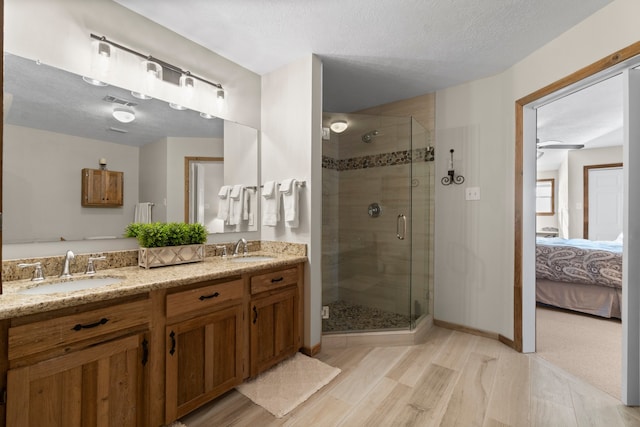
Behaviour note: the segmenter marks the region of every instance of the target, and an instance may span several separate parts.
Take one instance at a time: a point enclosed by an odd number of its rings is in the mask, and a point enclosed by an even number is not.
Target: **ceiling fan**
[[[536,140],[537,154],[537,160],[544,154],[543,150],[552,149],[560,149],[565,150],[580,149],[584,148],[584,144],[572,144],[562,143],[561,141],[553,140],[549,140],[542,142],[538,139]]]

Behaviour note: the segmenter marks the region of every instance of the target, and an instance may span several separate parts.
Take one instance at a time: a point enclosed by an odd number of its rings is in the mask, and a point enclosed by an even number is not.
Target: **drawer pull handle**
[[[173,331],[171,331],[170,335],[169,335],[171,339],[171,344],[172,346],[169,352],[171,356],[172,355],[175,353],[176,349],[176,345],[175,332]]]
[[[253,309],[254,316],[253,320],[253,324],[256,324],[258,316],[258,314],[256,306],[254,304]]]
[[[87,325],[77,324],[72,328],[72,330],[79,331],[83,329],[88,329],[96,327],[105,324],[110,320],[106,318],[103,318],[97,322],[90,324]]]
[[[201,301],[205,301],[203,300],[214,298],[219,296],[220,294],[218,292],[214,292],[216,293],[206,296],[203,295],[199,297],[200,302]]]
[[[142,359],[142,365],[145,367],[148,361],[149,351],[148,346],[148,342],[145,338],[142,342],[142,348],[143,352]]]
[[[275,279],[271,279],[271,283],[275,283],[283,281],[284,278],[282,277],[280,277],[276,279],[274,278]]]

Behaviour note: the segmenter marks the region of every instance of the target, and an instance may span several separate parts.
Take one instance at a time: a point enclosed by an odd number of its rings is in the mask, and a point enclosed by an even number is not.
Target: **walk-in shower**
[[[414,327],[419,318],[430,313],[430,255],[433,172],[433,152],[431,134],[413,118],[349,114],[324,113],[323,126],[328,128],[333,121],[342,120],[347,122],[348,128],[342,133],[329,132],[323,141],[323,258],[322,263],[323,285],[323,330],[325,334],[369,331],[408,330]]]

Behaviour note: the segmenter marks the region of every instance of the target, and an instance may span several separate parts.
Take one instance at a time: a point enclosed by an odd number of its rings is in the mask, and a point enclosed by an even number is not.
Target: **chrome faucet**
[[[70,272],[70,261],[74,259],[75,257],[74,253],[70,250],[69,249],[66,253],[62,271],[59,277],[62,278],[68,278],[72,277],[71,273]]]
[[[235,246],[233,254],[235,256],[239,255],[238,254],[240,245],[243,245],[244,250],[243,251],[243,255],[247,255],[248,253],[247,240],[244,238],[240,238],[242,239],[239,239]]]

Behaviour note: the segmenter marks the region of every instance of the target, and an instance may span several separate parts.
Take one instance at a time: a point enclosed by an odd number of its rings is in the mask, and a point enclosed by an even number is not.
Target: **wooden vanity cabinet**
[[[82,169],[82,194],[81,205],[87,207],[118,207],[123,205],[123,172],[95,169]]]
[[[303,272],[302,265],[291,268],[274,270],[263,274],[255,275],[250,278],[251,297],[249,318],[250,324],[250,376],[255,376],[294,354],[299,350],[302,344],[302,294]]]
[[[22,319],[13,319],[8,331],[7,414],[6,424],[13,427],[30,426],[148,426],[146,407],[149,315],[149,300],[140,300],[81,312],[74,308],[73,313],[24,323]]]
[[[167,321],[165,341],[166,339],[166,389],[165,422],[169,423],[240,384],[243,380],[244,316],[244,281],[240,279],[221,283],[211,282],[204,282],[192,289],[167,295],[166,299]]]

